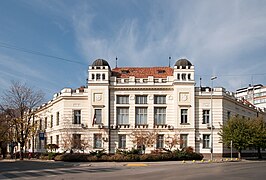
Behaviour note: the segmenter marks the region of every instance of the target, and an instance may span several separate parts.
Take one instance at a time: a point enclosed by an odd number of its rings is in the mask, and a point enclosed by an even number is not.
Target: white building
[[[168,148],[166,142],[177,134],[182,143],[175,148],[180,148],[188,146],[193,147],[196,152],[203,153],[205,157],[210,155],[211,143],[211,98],[213,103],[213,149],[214,156],[221,156],[229,152],[220,141],[218,133],[220,127],[229,117],[237,114],[245,117],[250,118],[265,114],[259,111],[255,108],[235,98],[232,93],[227,92],[222,88],[215,88],[212,94],[211,88],[195,88],[194,67],[187,59],[181,59],[176,62],[173,68],[169,67],[124,67],[111,69],[107,61],[100,59],[96,59],[88,69],[88,86],[79,88],[75,90],[67,88],[63,89],[60,93],[55,94],[53,99],[37,109],[37,117],[35,120],[39,125],[39,133],[44,133],[45,138],[41,139],[37,136],[27,145],[35,151],[44,151],[44,144],[58,144],[60,148],[59,151],[65,151],[75,140],[84,144],[84,151],[88,151],[105,149],[108,153],[115,153],[116,149],[129,150],[133,147],[137,148],[139,145],[133,143],[133,132],[156,132],[156,140],[152,146],[146,147],[146,152],[157,149]]]
[[[241,88],[236,90],[236,97],[241,98],[242,98],[248,101],[257,107],[258,107],[264,110],[265,107],[266,109],[266,86],[261,85],[263,84],[258,84],[253,86],[251,85],[248,87]]]

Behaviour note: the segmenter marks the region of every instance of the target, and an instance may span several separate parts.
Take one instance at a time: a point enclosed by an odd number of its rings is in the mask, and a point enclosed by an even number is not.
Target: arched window
[[[105,74],[102,74],[102,80],[105,80]]]
[[[191,80],[191,74],[188,74],[188,80]]]
[[[178,72],[177,76],[177,80],[180,80],[180,74]]]
[[[182,80],[186,80],[186,74],[182,74]]]
[[[100,80],[101,78],[101,74],[96,74],[96,80]]]
[[[92,73],[91,79],[94,80],[95,79],[95,75],[93,74]]]

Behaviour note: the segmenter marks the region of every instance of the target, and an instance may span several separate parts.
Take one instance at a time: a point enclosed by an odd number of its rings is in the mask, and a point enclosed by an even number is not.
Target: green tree
[[[258,158],[261,159],[262,159],[261,150],[261,148],[265,148],[266,146],[266,122],[261,118],[257,118],[255,119],[250,121],[250,125],[252,134],[251,138],[251,142],[254,148],[255,147],[258,151]]]
[[[14,141],[19,143],[20,147],[20,159],[23,159],[23,153],[25,145],[29,138],[33,136],[36,132],[37,123],[34,123],[35,113],[34,108],[39,105],[43,100],[44,94],[40,91],[35,91],[31,88],[26,85],[19,82],[12,82],[10,88],[5,91],[2,97],[0,106],[0,110],[6,114],[9,119],[9,123],[11,124],[13,133]]]
[[[251,145],[252,145],[252,137],[251,139],[252,133],[249,120],[248,120],[244,118],[236,117],[236,116],[229,119],[229,120],[223,124],[219,133],[218,133],[221,137],[222,142],[229,148],[232,140],[232,144],[233,148],[237,149],[238,153],[238,157],[241,158],[241,153],[243,149],[245,149]]]

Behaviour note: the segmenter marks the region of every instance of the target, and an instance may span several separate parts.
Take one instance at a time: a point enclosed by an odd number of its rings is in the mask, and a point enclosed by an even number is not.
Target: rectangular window
[[[127,95],[117,95],[117,104],[129,104],[129,96]]]
[[[136,113],[135,117],[136,119],[135,118],[136,122],[136,125],[143,125],[147,124],[147,108],[136,108],[136,112],[134,113]]]
[[[180,134],[180,148],[183,149],[181,148],[186,148],[187,146],[188,135],[186,134]]]
[[[136,104],[147,104],[147,96],[145,95],[137,95],[135,101]]]
[[[50,144],[53,144],[53,136],[50,136]]]
[[[156,147],[157,149],[161,149],[164,148],[164,135],[158,135],[157,138]]]
[[[56,114],[56,124],[58,127],[59,123],[59,115],[60,115],[58,111]]]
[[[203,110],[203,124],[205,124],[209,123],[210,115],[210,110]]]
[[[117,108],[117,124],[129,124],[129,108]]]
[[[166,124],[166,108],[164,107],[158,107],[154,108],[154,121],[156,125],[162,125]]]
[[[45,125],[44,123],[45,127],[43,128],[47,129],[47,117],[45,117],[45,123],[44,121]]]
[[[187,124],[188,114],[188,109],[181,109],[181,124]]]
[[[73,124],[81,124],[81,110],[75,110],[73,111],[74,117]]]
[[[42,119],[40,119],[40,120],[39,124],[40,122],[39,126],[39,130],[42,130]]]
[[[227,111],[227,119],[229,120],[231,117],[231,112],[229,111]]]
[[[44,137],[44,148],[47,144],[47,137]]]
[[[59,147],[59,135],[56,135],[56,143]]]
[[[102,135],[100,134],[94,134],[94,148],[102,148]]]
[[[94,114],[95,112],[94,117],[94,124],[101,124],[102,122],[102,109],[95,109]]]
[[[203,137],[203,148],[210,148],[210,135],[208,134],[204,134]]]
[[[50,128],[54,127],[53,126],[53,116],[52,114],[50,118],[51,118],[50,124]]]
[[[72,148],[77,149],[81,149],[81,134],[73,134],[72,139]]]
[[[155,95],[154,98],[154,104],[166,104],[166,96],[164,95]]]
[[[119,135],[119,141],[118,148],[125,149],[126,147],[126,135]]]

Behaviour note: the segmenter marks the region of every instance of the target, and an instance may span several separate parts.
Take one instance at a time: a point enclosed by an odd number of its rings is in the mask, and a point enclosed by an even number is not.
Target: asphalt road
[[[98,180],[108,180],[112,179],[119,180],[131,180],[135,179],[146,180],[154,180],[161,179],[159,180],[194,179],[200,180],[202,179],[206,180],[211,179],[232,179],[236,180],[249,179],[263,180],[266,179],[266,161],[244,161],[240,162],[206,163],[196,162],[198,163],[166,162],[145,163],[135,164],[131,164],[131,167],[127,166],[127,163],[74,163],[52,162],[28,161],[24,161],[6,162],[0,161],[0,179],[45,179],[50,178],[58,180],[62,180],[73,179],[77,180],[81,179]]]

